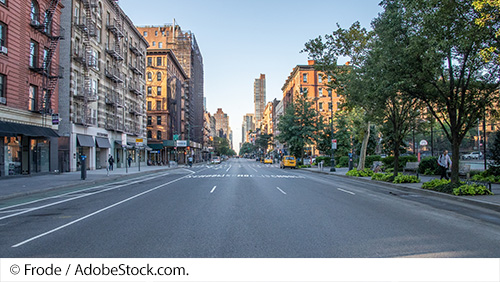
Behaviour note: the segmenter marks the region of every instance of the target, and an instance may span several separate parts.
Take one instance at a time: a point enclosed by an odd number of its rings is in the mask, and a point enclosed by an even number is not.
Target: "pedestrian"
[[[108,159],[109,166],[109,170],[111,170],[112,172],[113,168],[114,160],[112,155],[110,153]]]
[[[129,155],[128,160],[128,165],[130,169],[131,166],[132,159],[131,155]]]
[[[193,162],[193,158],[191,155],[188,159],[189,168],[190,167],[192,167]]]
[[[445,179],[449,180],[449,178],[447,174],[447,170],[451,167],[452,163],[447,150],[444,150],[442,154],[439,156],[438,160],[438,164],[441,171],[441,179],[445,178]]]

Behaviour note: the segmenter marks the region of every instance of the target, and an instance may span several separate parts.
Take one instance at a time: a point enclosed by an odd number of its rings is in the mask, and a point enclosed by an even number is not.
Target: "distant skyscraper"
[[[254,86],[254,95],[255,115],[255,119],[256,123],[258,123],[262,120],[264,111],[266,106],[266,85],[265,74],[261,74],[259,79],[255,79]]]
[[[255,116],[253,113],[249,113],[245,115],[244,115],[243,119],[242,130],[242,143],[249,142],[249,131],[255,131],[255,121],[254,123]]]

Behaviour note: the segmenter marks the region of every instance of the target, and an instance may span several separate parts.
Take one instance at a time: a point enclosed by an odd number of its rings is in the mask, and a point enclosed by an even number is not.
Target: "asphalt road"
[[[71,191],[64,191],[0,203],[0,257],[202,257],[341,257],[500,257],[500,213],[461,203],[433,198],[419,193],[401,192],[380,184],[361,182],[357,180],[290,169],[279,169],[278,164],[266,165],[251,160],[235,159],[218,165],[198,166],[188,169],[184,168]]]

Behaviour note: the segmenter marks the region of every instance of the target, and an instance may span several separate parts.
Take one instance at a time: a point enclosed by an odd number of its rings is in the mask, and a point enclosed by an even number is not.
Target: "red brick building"
[[[0,0],[0,177],[19,174],[29,174],[54,171],[58,169],[57,154],[57,125],[53,125],[52,114],[58,114],[58,82],[61,72],[59,65],[59,44],[61,32],[60,21],[62,5],[56,0]]]

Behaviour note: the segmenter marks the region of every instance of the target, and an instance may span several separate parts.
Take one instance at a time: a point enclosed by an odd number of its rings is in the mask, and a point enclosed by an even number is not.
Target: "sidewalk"
[[[312,168],[304,168],[304,170],[319,173],[361,180],[361,181],[365,181],[393,187],[397,189],[422,193],[442,198],[451,199],[458,201],[470,203],[480,206],[498,211],[500,211],[500,184],[492,184],[492,191],[494,195],[482,196],[457,196],[425,189],[421,188],[422,183],[427,182],[433,179],[438,179],[439,176],[418,175],[422,182],[418,183],[407,183],[397,184],[386,182],[371,180],[371,177],[357,177],[345,176],[349,168],[336,168],[336,172],[330,172],[330,167],[324,167],[322,171],[317,167]]]
[[[81,171],[73,172],[69,172],[58,174],[50,174],[8,177],[0,179],[0,200],[5,199],[14,198],[20,196],[64,188],[78,187],[91,185],[97,183],[102,183],[109,182],[129,176],[134,176],[179,168],[189,168],[183,164],[176,167],[160,166],[140,166],[140,172],[138,166],[128,168],[128,173],[126,168],[116,168],[108,173],[106,169],[92,170],[87,171],[86,180],[81,180]]]

